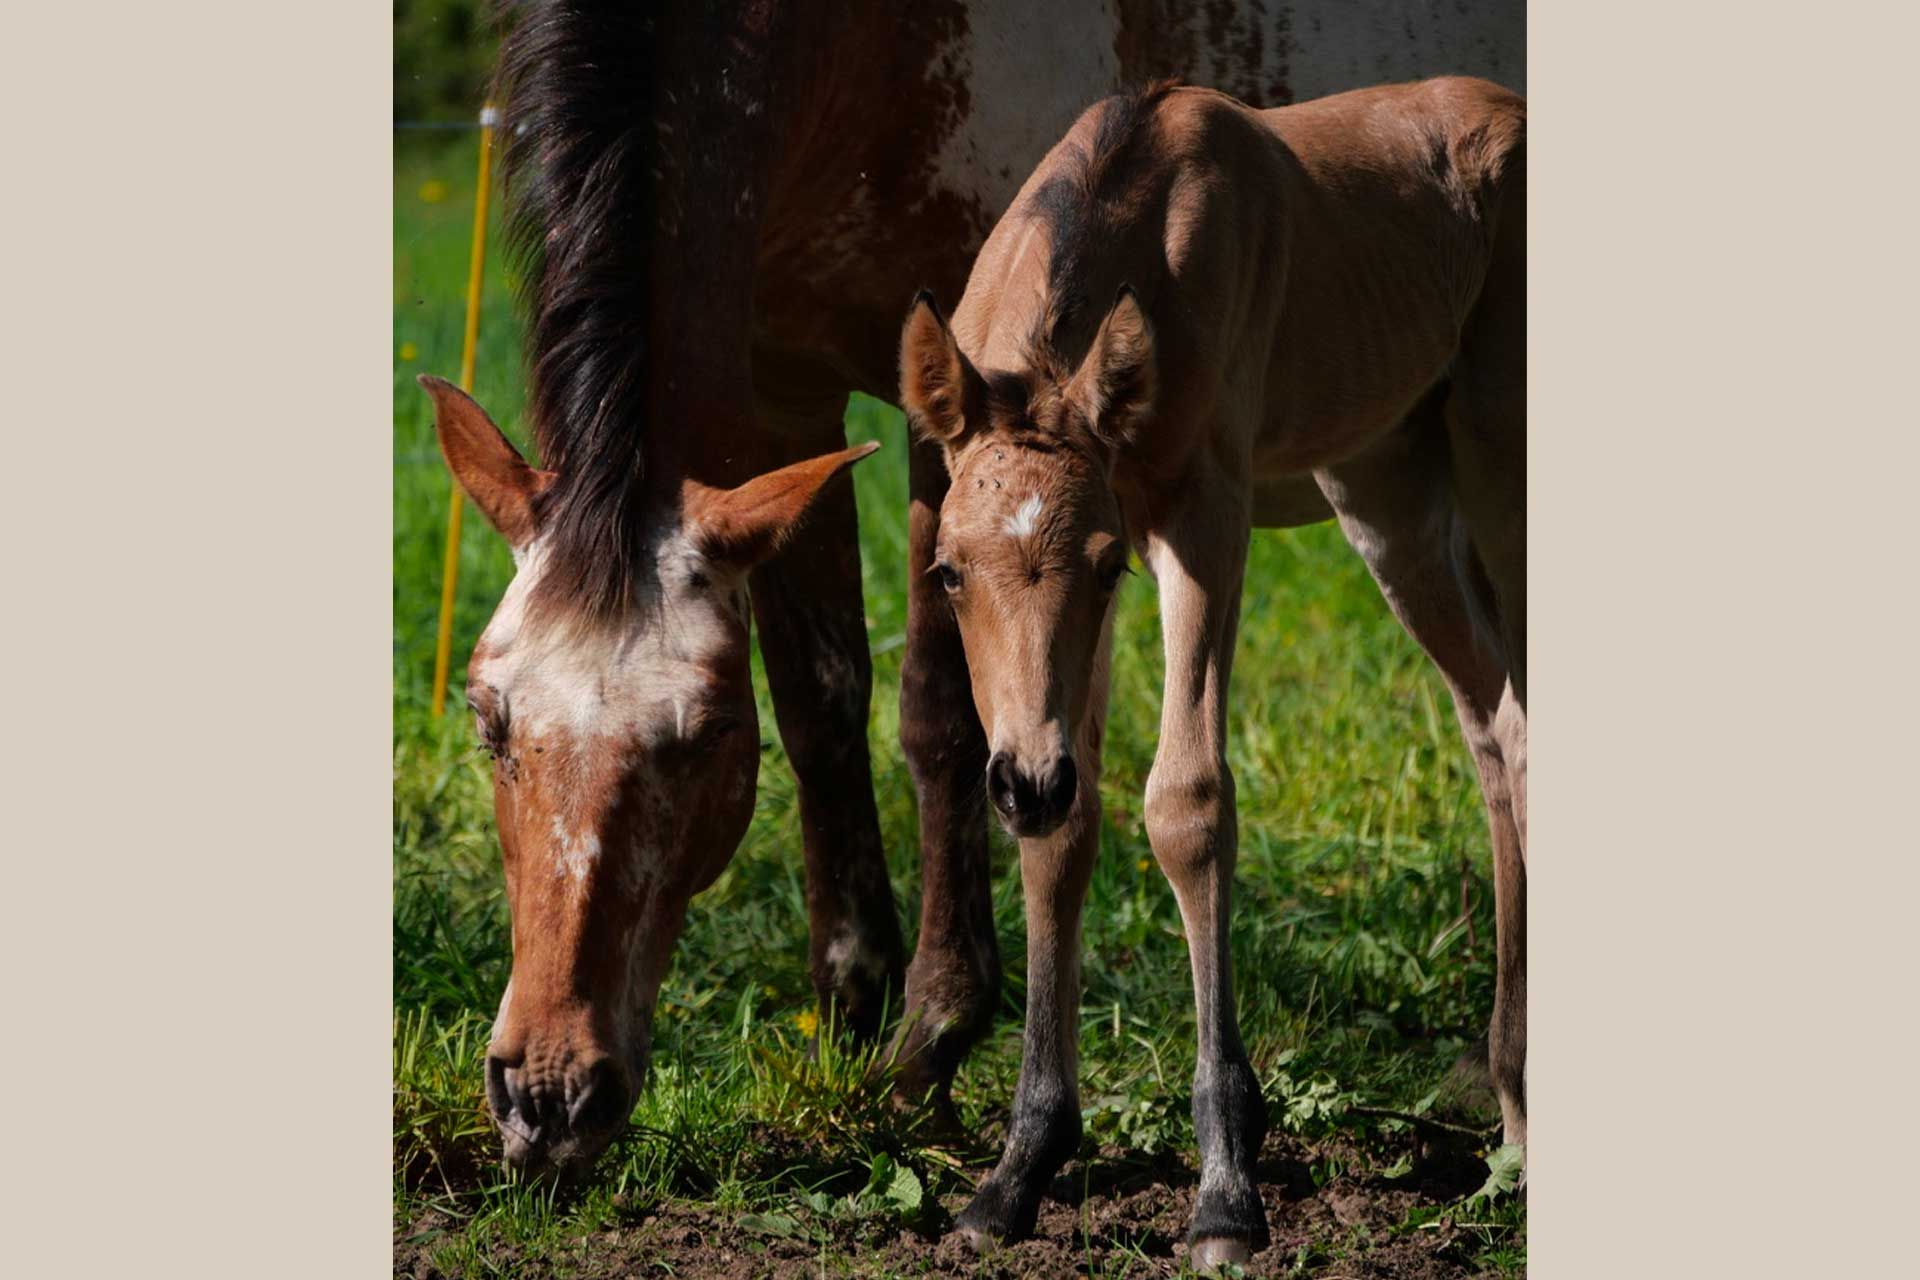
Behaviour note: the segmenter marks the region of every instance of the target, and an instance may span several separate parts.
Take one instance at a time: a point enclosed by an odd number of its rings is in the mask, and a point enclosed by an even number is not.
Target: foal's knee
[[[1234,778],[1224,759],[1215,759],[1196,767],[1177,768],[1157,762],[1149,777],[1145,795],[1144,822],[1151,846],[1162,869],[1176,883],[1211,868],[1230,843],[1234,801]]]

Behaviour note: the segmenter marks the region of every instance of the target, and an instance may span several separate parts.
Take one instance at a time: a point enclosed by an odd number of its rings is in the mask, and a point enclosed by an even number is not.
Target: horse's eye
[[[1123,558],[1119,558],[1099,568],[1097,579],[1101,592],[1110,593],[1115,590],[1121,577],[1127,571],[1127,561]]]
[[[943,586],[949,592],[957,591],[962,586],[962,575],[950,563],[940,562],[937,567]]]
[[[504,726],[498,713],[498,704],[495,699],[483,696],[478,690],[470,689],[467,696],[467,703],[475,718],[476,734],[483,748],[490,753],[496,753],[501,747],[504,737]]]
[[[711,752],[719,747],[744,725],[744,721],[731,717],[722,717],[709,722],[701,731],[694,748],[696,754],[703,755]]]

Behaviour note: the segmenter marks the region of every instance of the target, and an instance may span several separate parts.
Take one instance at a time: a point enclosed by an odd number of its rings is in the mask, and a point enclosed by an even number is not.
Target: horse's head
[[[613,620],[576,617],[539,590],[552,549],[543,533],[541,496],[557,478],[528,466],[475,402],[444,380],[421,379],[435,402],[437,434],[454,478],[513,549],[517,572],[474,649],[466,686],[480,736],[494,763],[495,804],[512,924],[512,973],[489,1044],[485,1089],[510,1165],[532,1172],[580,1173],[622,1127],[645,1076],[655,998],[691,897],[713,882],[729,860],[751,819],[760,752],[752,679],[746,572],[775,549],[826,482],[877,446],[852,449],[771,472],[732,490],[682,484],[675,503],[647,527],[629,607]]]
[[[1071,749],[1091,693],[1094,665],[1129,548],[1111,476],[1114,453],[1150,402],[1153,372],[1150,332],[1132,293],[1124,291],[1077,371],[1055,374],[1044,359],[1019,372],[978,372],[927,295],[916,301],[902,336],[902,402],[919,432],[942,443],[951,484],[940,511],[934,570],[942,578],[962,636],[975,702],[991,750],[985,784],[1001,824],[1016,837],[1048,835],[1066,819],[1077,793],[1078,773]]]

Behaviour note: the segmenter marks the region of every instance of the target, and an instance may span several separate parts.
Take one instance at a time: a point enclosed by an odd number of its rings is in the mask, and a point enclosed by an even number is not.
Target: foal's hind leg
[[[1523,149],[1509,157],[1500,195],[1493,253],[1481,294],[1464,330],[1444,408],[1451,490],[1458,514],[1455,542],[1463,585],[1497,632],[1509,680],[1487,726],[1467,727],[1470,744],[1477,732],[1491,740],[1490,750],[1475,749],[1491,812],[1503,787],[1512,835],[1503,841],[1495,822],[1495,880],[1501,971],[1490,1038],[1490,1065],[1503,1108],[1507,1142],[1525,1142],[1525,898],[1527,729],[1526,434],[1526,175]]]
[[[1080,928],[1082,908],[1098,846],[1101,808],[1098,790],[1108,682],[1110,629],[1097,649],[1086,720],[1078,730],[1073,751],[1079,786],[1074,806],[1063,826],[1049,837],[1019,841],[1028,944],[1027,1000],[1021,1069],[1002,1157],[956,1222],[956,1230],[976,1243],[1020,1238],[1032,1232],[1040,1200],[1051,1178],[1074,1154],[1082,1135],[1077,1075],[1080,983]]]
[[[1444,410],[1455,500],[1496,602],[1502,645],[1519,707],[1523,713],[1527,699],[1526,596],[1526,273],[1524,152],[1510,156],[1500,195],[1496,232],[1486,280],[1464,329]]]
[[[1478,626],[1466,592],[1477,589],[1455,571],[1458,564],[1478,574],[1452,492],[1446,435],[1441,419],[1442,390],[1429,397],[1401,429],[1364,456],[1320,475],[1321,484],[1348,538],[1369,567],[1394,613],[1440,669],[1452,692],[1458,718],[1478,772],[1489,821],[1495,879],[1497,969],[1495,1003],[1489,1037],[1489,1064],[1502,1108],[1506,1141],[1525,1144],[1526,926],[1524,836],[1525,711],[1515,698],[1499,640]],[[1478,612],[1487,613],[1493,602],[1480,599]],[[1498,617],[1484,619],[1498,629]]]
[[[1188,1239],[1194,1266],[1203,1270],[1226,1262],[1243,1263],[1270,1239],[1253,1174],[1267,1123],[1261,1093],[1237,1030],[1229,942],[1232,878],[1238,849],[1234,780],[1226,759],[1225,712],[1249,533],[1248,499],[1225,480],[1202,481],[1194,486],[1196,497],[1168,528],[1151,536],[1148,557],[1159,586],[1166,665],[1160,740],[1147,785],[1144,820],[1155,857],[1174,890],[1185,926],[1192,970],[1198,1039],[1192,1115],[1203,1168]]]

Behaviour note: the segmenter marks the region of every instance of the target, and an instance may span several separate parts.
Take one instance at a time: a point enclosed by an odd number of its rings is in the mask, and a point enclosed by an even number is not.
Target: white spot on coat
[[[1010,536],[1018,538],[1030,536],[1034,531],[1037,520],[1043,509],[1042,499],[1037,493],[1028,497],[1011,516],[1007,517],[1003,524],[1004,531]]]
[[[555,873],[568,875],[576,884],[584,884],[589,868],[600,858],[601,844],[598,836],[590,832],[577,834],[568,831],[560,818],[556,817],[552,825],[556,852]]]

